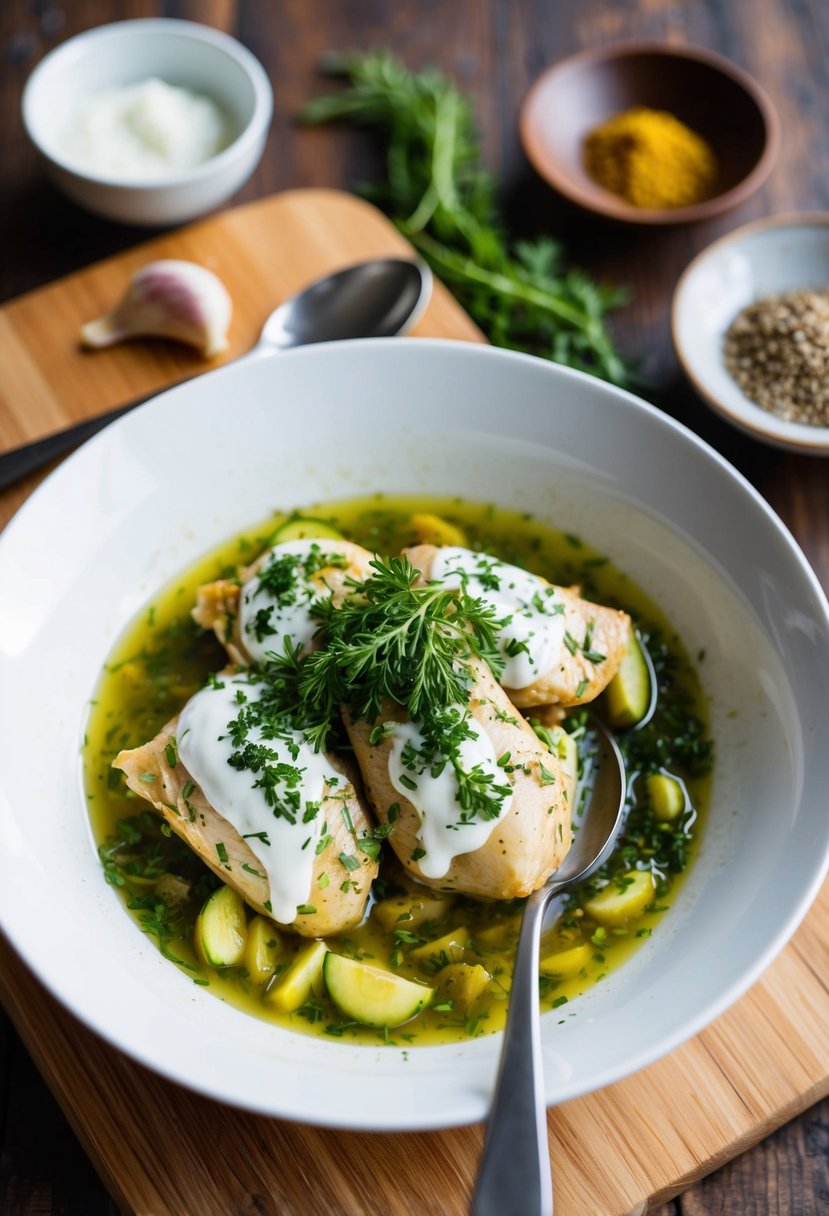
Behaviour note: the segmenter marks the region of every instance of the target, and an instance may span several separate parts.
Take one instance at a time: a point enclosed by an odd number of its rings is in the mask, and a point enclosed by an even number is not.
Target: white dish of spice
[[[672,313],[672,337],[682,367],[703,399],[727,421],[761,440],[789,450],[816,455],[829,455],[829,213],[805,213],[768,218],[743,227],[712,243],[690,263],[675,287]]]
[[[266,73],[254,56],[235,39],[199,23],[164,19],[138,19],[93,28],[63,43],[43,59],[29,78],[22,99],[22,116],[28,135],[41,154],[54,181],[71,199],[95,213],[122,223],[151,226],[185,222],[223,203],[247,180],[261,158],[271,120],[272,92]]]

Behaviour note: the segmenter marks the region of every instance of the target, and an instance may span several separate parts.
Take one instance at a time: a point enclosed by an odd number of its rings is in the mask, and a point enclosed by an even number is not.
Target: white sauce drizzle
[[[513,797],[512,791],[501,801],[498,816],[486,819],[475,816],[462,821],[462,810],[458,801],[458,783],[453,766],[447,762],[437,777],[433,777],[426,764],[418,762],[414,770],[404,765],[402,755],[408,743],[418,752],[423,746],[424,738],[418,723],[411,721],[394,725],[388,764],[389,777],[393,787],[413,805],[420,819],[417,841],[426,854],[417,861],[424,877],[436,880],[444,877],[456,856],[476,851],[485,844],[499,822],[510,809]],[[498,786],[509,785],[509,780],[498,766],[492,742],[479,723],[474,738],[464,739],[459,746],[459,760],[463,771],[470,772],[477,763],[488,774],[492,774]],[[458,706],[460,713],[465,712],[464,707]]]
[[[300,732],[286,732],[286,739],[265,739],[260,728],[252,727],[246,737],[249,742],[264,743],[275,753],[274,764],[284,763],[302,771],[301,781],[296,787],[300,793],[300,807],[295,824],[269,806],[262,789],[253,787],[256,775],[249,770],[236,770],[228,761],[235,748],[226,728],[241,713],[236,691],[241,688],[249,702],[259,700],[262,686],[250,682],[245,675],[223,678],[222,687],[209,686],[195,694],[182,709],[176,734],[180,759],[214,809],[242,835],[265,871],[270,887],[269,896],[274,920],[289,925],[296,917],[298,907],[309,901],[315,856],[315,847],[320,838],[324,820],[321,808],[310,822],[302,822],[307,803],[321,803],[331,766],[323,753],[317,753],[304,741]],[[282,797],[292,787],[280,783],[275,790]]]
[[[310,650],[319,622],[312,617],[309,610],[311,603],[327,592],[326,588],[307,574],[303,566],[313,554],[342,556],[337,543],[320,539],[302,539],[282,543],[271,550],[262,568],[245,583],[240,597],[239,616],[241,635],[248,653],[255,662],[263,661],[269,651],[283,654],[286,639],[294,649],[298,644],[304,652]],[[278,598],[260,584],[260,576],[270,565],[287,556],[296,557],[294,588],[287,594]],[[270,632],[257,628],[257,621],[265,623]]]
[[[565,618],[565,605],[554,589],[542,579],[524,570],[490,556],[459,547],[443,547],[436,551],[430,575],[430,582],[452,590],[464,588],[471,597],[481,599],[494,608],[498,617],[509,619],[499,633],[499,644],[505,664],[501,682],[507,688],[522,689],[534,683],[554,666],[561,656],[568,623]]]

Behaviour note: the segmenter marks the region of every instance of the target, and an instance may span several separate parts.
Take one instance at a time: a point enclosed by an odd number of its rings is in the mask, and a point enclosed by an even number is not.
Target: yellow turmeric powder
[[[634,206],[645,209],[679,208],[699,202],[710,196],[716,178],[717,164],[714,154],[707,142],[668,112],[636,107],[615,116],[596,128],[587,136],[584,146],[584,162],[586,170],[594,180]]]

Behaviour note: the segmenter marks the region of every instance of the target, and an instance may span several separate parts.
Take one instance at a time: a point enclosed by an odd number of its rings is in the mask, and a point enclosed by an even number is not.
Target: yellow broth
[[[486,903],[455,897],[448,913],[407,930],[405,918],[388,931],[371,910],[379,895],[394,893],[403,873],[387,846],[368,915],[358,928],[327,941],[330,948],[438,987],[433,1004],[410,1022],[393,1030],[371,1029],[345,1021],[320,984],[297,1013],[279,1013],[267,1002],[268,984],[256,985],[244,966],[220,969],[201,963],[192,944],[197,911],[219,881],[168,829],[148,805],[127,789],[122,774],[110,767],[117,751],[145,743],[226,660],[219,643],[192,623],[190,615],[198,585],[234,573],[268,546],[270,536],[288,516],[280,514],[218,548],[160,591],[121,637],[108,660],[91,706],[84,752],[86,788],[92,827],[108,877],[139,924],[192,980],[242,1010],[295,1030],[369,1043],[383,1041],[403,1046],[455,1042],[503,1028],[522,901]],[[577,537],[559,533],[527,515],[453,499],[375,497],[311,507],[301,512],[327,521],[348,537],[381,554],[392,554],[417,541],[411,515],[431,512],[463,529],[469,546],[486,551],[562,585],[578,584],[587,598],[627,610],[661,657],[659,665],[670,688],[662,697],[654,737],[675,735],[689,722],[692,728],[684,763],[670,767],[686,784],[692,808],[679,841],[645,814],[643,830],[627,834],[609,867],[618,871],[648,864],[653,845],[691,864],[708,791],[704,708],[695,669],[662,613],[622,572]],[[617,928],[601,928],[582,909],[589,888],[570,900],[543,941],[541,958],[583,944],[584,965],[573,975],[542,974],[541,1006],[563,1020],[569,1003],[624,962],[657,927],[684,874],[667,872],[652,906],[642,916]],[[482,965],[492,978],[483,994],[467,1009],[441,992],[439,970],[445,962],[461,961]],[[461,947],[416,964],[408,955],[424,944],[465,930],[468,935]],[[277,927],[277,977],[307,941]],[[648,745],[644,729],[629,760],[636,767]]]

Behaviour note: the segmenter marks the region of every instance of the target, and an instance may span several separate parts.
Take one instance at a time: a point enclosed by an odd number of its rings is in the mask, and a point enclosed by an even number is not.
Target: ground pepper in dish
[[[829,425],[829,291],[804,290],[766,297],[744,308],[733,321],[725,337],[723,355],[726,368],[746,395],[759,406],[785,420],[819,426]]]
[[[587,171],[596,182],[636,207],[644,209],[678,208],[694,204],[710,196],[716,178],[717,162],[713,152],[706,141],[668,112],[636,106],[611,118],[593,130],[586,138],[584,148],[584,164]]]

